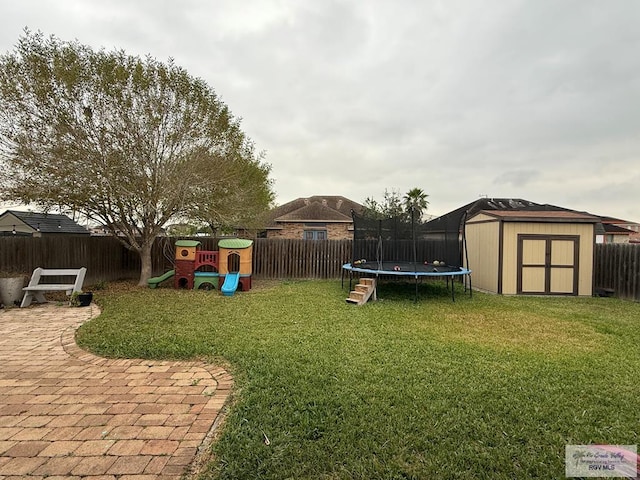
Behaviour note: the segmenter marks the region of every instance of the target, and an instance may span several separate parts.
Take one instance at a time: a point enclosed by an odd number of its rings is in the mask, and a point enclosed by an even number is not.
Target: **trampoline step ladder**
[[[375,279],[371,278],[361,278],[359,283],[355,286],[355,290],[351,291],[348,298],[346,299],[347,303],[352,303],[358,305],[363,305],[373,296],[374,302],[376,299],[376,284]]]

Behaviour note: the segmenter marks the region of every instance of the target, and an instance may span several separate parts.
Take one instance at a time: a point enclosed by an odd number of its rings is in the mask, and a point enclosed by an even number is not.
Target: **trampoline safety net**
[[[353,253],[352,263],[362,260],[369,262],[375,262],[380,265],[387,262],[408,262],[418,264],[437,261],[444,262],[451,267],[458,267],[462,266],[464,240],[460,226],[460,219],[447,218],[442,221],[432,225],[416,221],[413,215],[383,219],[376,219],[364,217],[352,212],[354,230]]]
[[[481,198],[426,223],[422,223],[413,219],[414,215],[380,220],[363,217],[352,211],[354,226],[353,261],[364,259],[382,264],[384,262],[411,262],[415,264],[437,261],[444,262],[451,267],[463,267],[463,260],[466,255],[466,247],[465,226],[467,218],[480,211],[487,210],[553,211],[562,209],[553,205],[539,204],[522,199],[504,198]],[[473,268],[467,264],[465,268]]]

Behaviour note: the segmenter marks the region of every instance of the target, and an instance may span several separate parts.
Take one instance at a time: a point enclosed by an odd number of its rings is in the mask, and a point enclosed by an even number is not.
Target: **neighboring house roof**
[[[629,243],[640,243],[640,224],[618,218],[606,216],[598,216],[601,221],[600,231],[596,231],[598,235],[614,235],[627,236]]]
[[[448,217],[451,216],[455,217],[462,216],[466,211],[467,218],[480,211],[528,211],[560,211],[565,209],[551,205],[540,204],[523,199],[501,198],[481,198],[463,206],[438,218]]]
[[[632,230],[613,224],[603,223],[604,230],[606,234],[619,235],[633,235],[637,233]]]
[[[279,216],[275,220],[279,222],[294,222],[315,221],[338,222],[348,222],[353,221],[351,217],[343,214],[338,211],[320,203],[314,202],[287,214]]]
[[[336,223],[352,223],[351,211],[353,210],[359,213],[365,208],[360,204],[341,196],[313,196],[306,198],[299,198],[275,208],[270,213],[267,228],[273,229],[278,227],[278,223],[311,223],[315,222]]]
[[[604,229],[604,233],[612,235],[629,235],[629,242],[637,242],[640,236],[638,229],[638,224],[634,222],[612,217],[600,216]]]
[[[74,234],[89,235],[90,232],[67,216],[62,214],[56,214],[7,210],[0,217],[0,230],[6,232],[8,224],[15,225],[17,230],[19,226],[22,232],[39,232],[43,234]]]
[[[474,201],[435,219],[426,224],[427,231],[438,232],[451,231],[462,227],[462,222],[480,212],[489,213],[504,219],[511,218],[513,222],[517,218],[523,221],[533,221],[534,218],[554,221],[586,221],[596,224],[596,233],[600,234],[604,232],[599,218],[586,212],[580,212],[548,204],[540,204],[523,199],[503,198],[481,198]]]

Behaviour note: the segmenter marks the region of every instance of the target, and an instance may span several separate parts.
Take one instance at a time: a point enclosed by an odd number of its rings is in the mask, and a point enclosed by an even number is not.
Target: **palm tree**
[[[416,187],[408,191],[403,198],[403,203],[407,212],[410,213],[412,207],[416,213],[416,218],[421,221],[423,213],[427,210],[429,203],[427,199],[428,195],[421,189]]]

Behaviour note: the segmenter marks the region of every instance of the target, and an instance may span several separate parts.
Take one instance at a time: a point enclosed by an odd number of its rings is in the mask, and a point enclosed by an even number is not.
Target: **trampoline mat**
[[[352,264],[344,264],[343,269],[364,272],[368,272],[387,275],[407,275],[430,276],[453,275],[463,275],[471,272],[461,267],[429,263],[395,262],[382,262],[381,264],[375,261],[371,262],[359,262],[357,261]]]

